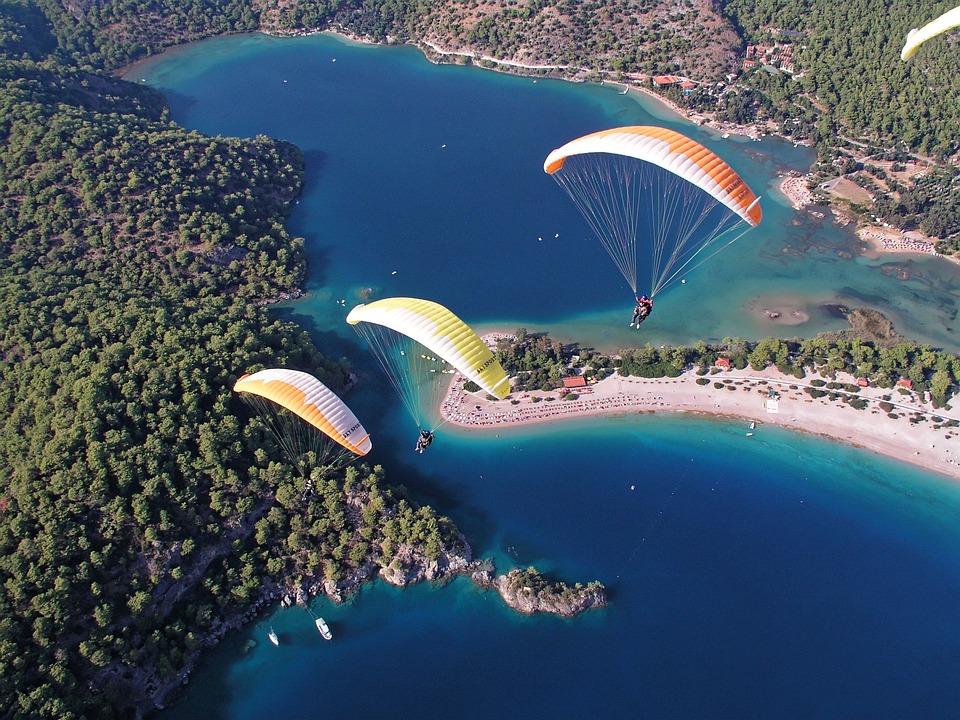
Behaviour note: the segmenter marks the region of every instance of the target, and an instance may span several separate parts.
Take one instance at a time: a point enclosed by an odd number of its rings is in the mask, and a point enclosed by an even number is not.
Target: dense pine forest
[[[262,302],[297,290],[303,274],[302,241],[283,230],[285,210],[299,192],[304,161],[296,147],[264,138],[245,140],[204,137],[171,124],[159,95],[71,62],[51,24],[33,5],[0,5],[5,47],[0,94],[0,394],[0,716],[29,718],[126,717],[152,705],[200,647],[223,634],[226,621],[277,595],[278,589],[322,584],[331,589],[392,562],[398,548],[415,545],[432,558],[459,541],[456,531],[428,508],[416,508],[384,484],[382,469],[363,466],[313,475],[311,487],[285,463],[260,422],[230,390],[240,373],[274,364],[307,370],[335,389],[348,380],[344,366],[321,356],[305,333],[266,314]]]
[[[795,30],[801,73],[755,72],[723,102],[747,121],[759,110],[801,120],[829,162],[842,135],[938,157],[943,181],[892,210],[929,218],[933,196],[947,236],[957,195],[952,167],[960,131],[960,53],[955,39],[940,39],[907,65],[896,54],[908,28],[949,7],[918,2],[842,5],[818,0],[766,3],[677,4],[672,25],[632,22],[632,13],[652,18],[665,5],[628,0],[533,0],[510,2],[307,0],[280,3],[248,0],[2,0],[0,9],[0,529],[0,716],[30,718],[129,717],[148,711],[202,647],[219,639],[229,623],[287,587],[337,587],[397,562],[400,548],[417,547],[431,559],[461,542],[451,523],[388,485],[381,468],[361,465],[339,472],[318,472],[310,485],[285,463],[261,424],[229,389],[241,373],[273,364],[304,369],[337,390],[347,384],[347,365],[322,356],[302,330],[268,315],[263,303],[298,292],[304,269],[302,240],[286,233],[283,218],[300,189],[304,161],[296,147],[267,138],[209,138],[171,123],[163,97],[110,75],[121,66],[171,45],[218,34],[268,29],[287,33],[331,26],[379,41],[436,40],[489,53],[613,73],[702,72],[708,81],[735,69],[746,42],[762,42],[775,27]],[[920,379],[934,392],[955,369],[939,356],[925,365]],[[696,25],[697,12],[709,12],[709,23]],[[620,26],[636,26],[628,35],[610,31]]]
[[[909,29],[921,26],[953,7],[955,2],[830,2],[826,0],[731,0],[725,3],[725,12],[742,30],[746,43],[781,44],[792,49],[794,69],[790,74],[768,64],[757,64],[739,79],[751,101],[732,104],[743,111],[742,122],[761,116],[775,119],[790,134],[813,140],[819,151],[819,164],[814,168],[818,181],[844,175],[869,191],[875,201],[868,206],[853,206],[854,214],[868,221],[875,217],[896,227],[919,230],[938,240],[937,250],[945,254],[960,253],[960,44],[957,32],[928,41],[910,61],[900,61],[899,53]],[[895,174],[913,160],[922,164],[909,181]]]

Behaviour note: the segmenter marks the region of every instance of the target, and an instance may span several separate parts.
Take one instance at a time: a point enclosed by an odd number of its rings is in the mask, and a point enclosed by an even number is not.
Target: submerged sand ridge
[[[960,429],[949,426],[950,421],[960,422],[960,412],[936,409],[913,392],[902,394],[896,388],[860,387],[857,392],[813,386],[812,379],[856,385],[856,379],[838,372],[836,380],[813,374],[801,380],[781,373],[772,367],[759,372],[751,370],[725,370],[702,376],[692,369],[675,378],[622,377],[617,373],[571,393],[572,399],[562,399],[559,391],[513,394],[504,401],[488,401],[484,392],[465,393],[463,378],[455,378],[441,409],[445,420],[459,426],[484,429],[601,415],[653,412],[689,412],[768,423],[827,437],[960,479]],[[848,401],[858,398],[866,405],[860,410]],[[809,391],[824,394],[814,398]]]

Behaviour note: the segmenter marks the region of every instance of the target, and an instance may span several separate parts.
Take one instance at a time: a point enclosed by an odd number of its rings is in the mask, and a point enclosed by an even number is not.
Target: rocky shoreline
[[[571,618],[589,610],[606,607],[608,600],[605,587],[600,582],[592,582],[585,585],[578,583],[571,586],[561,581],[549,581],[534,568],[524,569],[517,568],[489,580],[489,584],[479,581],[480,587],[490,587],[496,590],[507,605],[513,609],[524,614],[548,613],[558,615],[565,618]]]
[[[339,604],[346,601],[366,583],[379,579],[401,588],[423,582],[445,584],[460,576],[469,576],[477,587],[486,590],[495,590],[509,607],[524,614],[548,613],[571,619],[588,610],[605,607],[608,602],[604,586],[596,581],[583,585],[547,581],[535,568],[515,569],[496,576],[493,562],[488,559],[474,560],[471,546],[459,531],[453,543],[443,549],[436,558],[429,558],[423,548],[412,545],[399,546],[389,563],[383,566],[371,559],[337,582],[319,576],[304,578],[299,585],[278,585],[268,580],[264,580],[264,591],[257,600],[230,616],[218,619],[200,640],[199,647],[184,657],[184,661],[178,672],[168,679],[161,679],[153,666],[115,667],[104,670],[128,689],[134,717],[139,720],[175,701],[184,688],[203,651],[212,649],[230,632],[248,624],[271,605],[308,607],[313,598],[324,596]]]

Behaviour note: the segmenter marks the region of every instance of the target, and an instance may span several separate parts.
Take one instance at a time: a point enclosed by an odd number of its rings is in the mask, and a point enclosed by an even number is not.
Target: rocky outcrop
[[[298,599],[298,604],[305,606],[309,603],[309,596],[325,595],[336,603],[343,603],[365,583],[375,578],[377,574],[378,565],[373,560],[369,560],[347,574],[337,582],[329,578],[324,578],[320,583],[312,585],[308,588],[308,597],[303,600]]]
[[[443,549],[435,559],[427,557],[423,548],[405,545],[399,547],[388,565],[380,569],[379,576],[388,583],[401,587],[424,581],[436,582],[451,579],[456,576],[468,572],[472,567],[472,550],[461,534],[459,543]]]
[[[262,306],[295,300],[304,297],[305,293],[299,289],[294,291],[282,292],[272,297],[265,299],[259,299],[253,302],[256,306]]]
[[[546,612],[570,618],[591,609],[604,607],[607,603],[606,590],[600,582],[593,582],[583,585],[579,583],[571,586],[559,581],[548,581],[533,567],[525,569],[513,569],[506,574],[497,576],[492,582],[493,587],[497,590],[508,606],[521,613],[530,614]]]

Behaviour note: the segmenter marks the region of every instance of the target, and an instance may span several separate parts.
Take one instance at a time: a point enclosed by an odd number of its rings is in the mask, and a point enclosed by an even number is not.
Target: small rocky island
[[[591,609],[605,607],[607,603],[606,590],[600,582],[595,581],[584,585],[580,583],[571,586],[561,581],[552,581],[546,578],[534,567],[524,569],[516,568],[503,575],[492,578],[492,570],[488,569],[474,573],[473,579],[479,586],[495,588],[508,606],[521,613],[530,614],[545,612],[569,618]]]

